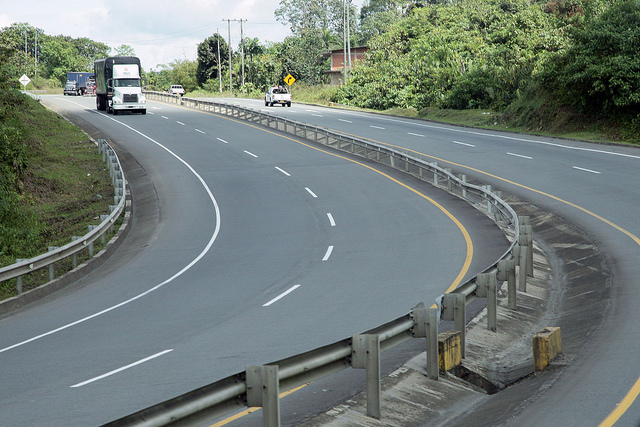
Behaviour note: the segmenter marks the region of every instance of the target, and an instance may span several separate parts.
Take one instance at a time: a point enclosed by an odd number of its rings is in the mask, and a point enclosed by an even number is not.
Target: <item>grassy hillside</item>
[[[87,234],[87,225],[98,224],[100,215],[109,213],[109,204],[113,204],[113,190],[108,172],[96,147],[83,132],[56,114],[46,109],[38,102],[16,91],[9,90],[0,92],[0,267],[14,263],[17,258],[29,258],[47,251],[48,246],[61,246],[70,242],[72,236]],[[0,299],[4,292],[0,285]]]

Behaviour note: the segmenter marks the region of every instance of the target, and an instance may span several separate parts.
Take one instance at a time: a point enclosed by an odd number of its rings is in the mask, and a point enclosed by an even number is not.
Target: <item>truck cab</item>
[[[94,64],[96,83],[96,105],[98,110],[105,110],[109,113],[116,115],[121,111],[127,110],[140,112],[142,114],[146,114],[146,97],[142,90],[142,81],[140,75],[140,60],[136,57],[111,57],[100,60],[96,60]]]
[[[81,95],[81,93],[79,93],[79,89],[77,86],[77,82],[75,81],[66,81],[66,82],[63,93],[65,95]]]

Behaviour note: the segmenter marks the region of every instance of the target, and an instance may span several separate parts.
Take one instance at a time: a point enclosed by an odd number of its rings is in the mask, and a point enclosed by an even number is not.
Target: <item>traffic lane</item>
[[[487,178],[487,174],[477,173],[476,178],[491,181],[499,188],[503,188],[549,207],[588,229],[592,234],[615,268],[620,262],[638,251],[637,245],[624,235],[625,229],[637,230],[638,220],[634,214],[633,201],[637,199],[637,188],[619,184],[629,182],[629,171],[633,174],[637,164],[636,151],[619,147],[611,149],[580,143],[575,145],[587,149],[579,151],[556,142],[551,145],[546,140],[544,145],[549,154],[537,155],[541,160],[535,168],[519,167],[506,168],[489,159],[473,157],[463,162],[477,170],[492,170],[494,175],[508,178],[508,183],[502,179]],[[602,353],[590,360],[588,372],[617,370],[617,374],[581,382],[579,394],[575,392],[576,383],[557,393],[549,394],[548,401],[553,401],[559,411],[545,412],[549,420],[557,421],[563,419],[560,415],[578,412],[591,420],[605,417],[608,409],[615,408],[627,391],[632,389],[636,380],[636,367],[633,363],[629,364],[629,354],[638,353],[637,341],[632,330],[625,328],[623,333],[614,321],[609,325],[611,329],[599,338],[606,338],[594,347],[602,346],[606,349],[624,347],[625,351],[617,353],[616,362],[609,364],[611,358]],[[614,272],[615,286],[614,300],[616,306],[638,300],[635,289],[624,285],[632,282],[639,272],[635,263],[623,263],[623,267]],[[590,388],[584,384],[598,384],[609,393],[590,406],[591,411],[584,411],[584,402],[590,402]],[[581,210],[583,204],[607,219],[614,218],[613,228],[610,223],[602,229],[603,220]],[[549,193],[543,194],[533,192],[516,184],[512,187],[514,181],[527,183],[530,188],[545,188]],[[539,140],[526,141],[519,137],[513,137],[519,144],[526,143],[528,149],[540,145]],[[636,325],[638,320],[633,313],[624,325]],[[536,405],[530,414],[537,413],[536,419],[540,420],[540,406]],[[572,175],[566,172],[569,168],[586,175]],[[555,161],[559,152],[567,158],[563,161]],[[554,195],[561,193],[565,200],[556,200]],[[490,135],[499,140],[504,144],[503,136]],[[565,169],[559,175],[555,169],[561,166]],[[618,223],[627,228],[621,230],[615,229]],[[491,166],[477,166],[482,162],[491,163]],[[636,311],[631,304],[627,307],[632,313]],[[589,167],[576,167],[574,163],[580,163]],[[588,175],[603,175],[600,180]],[[580,371],[579,378],[585,378],[584,371]],[[556,405],[560,398],[566,405]],[[456,167],[462,163],[456,156]],[[582,408],[569,411],[570,406]],[[473,133],[463,129],[461,133]],[[634,419],[630,413],[624,416]],[[617,251],[623,245],[625,250]],[[585,162],[575,162],[583,158]]]
[[[163,192],[157,218],[154,218],[156,230],[144,240],[136,243],[137,247],[128,253],[144,270],[139,268],[128,271],[112,286],[105,287],[98,306],[77,305],[75,310],[50,310],[51,315],[63,318],[67,315],[67,320],[72,321],[84,312],[95,312],[101,304],[107,304],[111,301],[120,301],[148,288],[147,283],[159,283],[177,272],[192,260],[206,245],[209,240],[217,219],[211,202],[201,184],[187,169],[174,158],[151,144],[145,139],[134,133],[121,134],[115,136],[122,141],[129,141],[133,151],[138,155],[139,162],[148,174],[153,174],[157,185],[149,191],[158,194],[159,189]],[[155,266],[153,260],[170,255],[164,264]],[[193,193],[183,194],[182,190],[191,186],[195,186]],[[166,240],[158,238],[160,232],[168,235]],[[117,126],[110,130],[115,133],[121,132],[121,128]],[[147,194],[133,194],[133,198],[149,196]],[[147,151],[141,151],[136,147],[151,148]],[[187,225],[192,225],[194,230],[188,231]],[[92,117],[95,123],[100,121]],[[31,331],[30,336],[37,331]],[[3,335],[1,341],[7,336]]]
[[[91,333],[95,333],[95,331],[91,331]],[[235,328],[234,327],[234,329],[235,329]],[[114,359],[115,359],[115,358],[114,357]]]

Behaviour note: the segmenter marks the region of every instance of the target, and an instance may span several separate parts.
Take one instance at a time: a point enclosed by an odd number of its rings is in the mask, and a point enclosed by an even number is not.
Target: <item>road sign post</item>
[[[20,77],[19,82],[23,84],[24,90],[26,90],[26,86],[31,82],[30,78],[25,74],[24,74]]]

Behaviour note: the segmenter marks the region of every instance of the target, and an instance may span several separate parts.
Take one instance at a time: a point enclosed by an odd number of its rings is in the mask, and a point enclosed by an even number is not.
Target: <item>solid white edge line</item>
[[[113,375],[141,364],[159,357],[174,350],[172,349],[168,349],[138,361],[114,370],[93,378],[77,384],[70,386],[70,388],[78,388]]]
[[[329,246],[327,249],[327,250],[324,257],[323,257],[322,261],[327,261],[330,257],[334,248],[334,246]]]
[[[264,304],[263,303],[263,307],[267,307],[289,294],[301,286],[302,285],[298,284],[293,286],[286,291],[271,300]]]
[[[70,323],[36,336],[10,346],[0,349],[0,353],[2,353],[48,336],[82,323],[112,311],[137,300],[159,289],[182,275],[206,255],[217,238],[220,230],[220,210],[216,199],[202,177],[195,170],[191,165],[168,148],[141,132],[122,122],[105,114],[93,110],[89,110],[122,125],[163,149],[188,168],[196,177],[204,188],[214,207],[216,222],[211,238],[200,254],[179,271],[164,281],[141,293],[129,299],[107,308],[103,310]],[[83,107],[81,104],[76,104]]]
[[[336,225],[335,221],[331,213],[327,213],[328,218],[331,226],[333,227],[337,226]]]
[[[318,197],[310,188],[306,187],[305,186],[305,190],[314,198],[317,198]]]
[[[291,176],[288,172],[279,167],[276,166],[275,169],[279,171],[285,175],[287,176]]]

